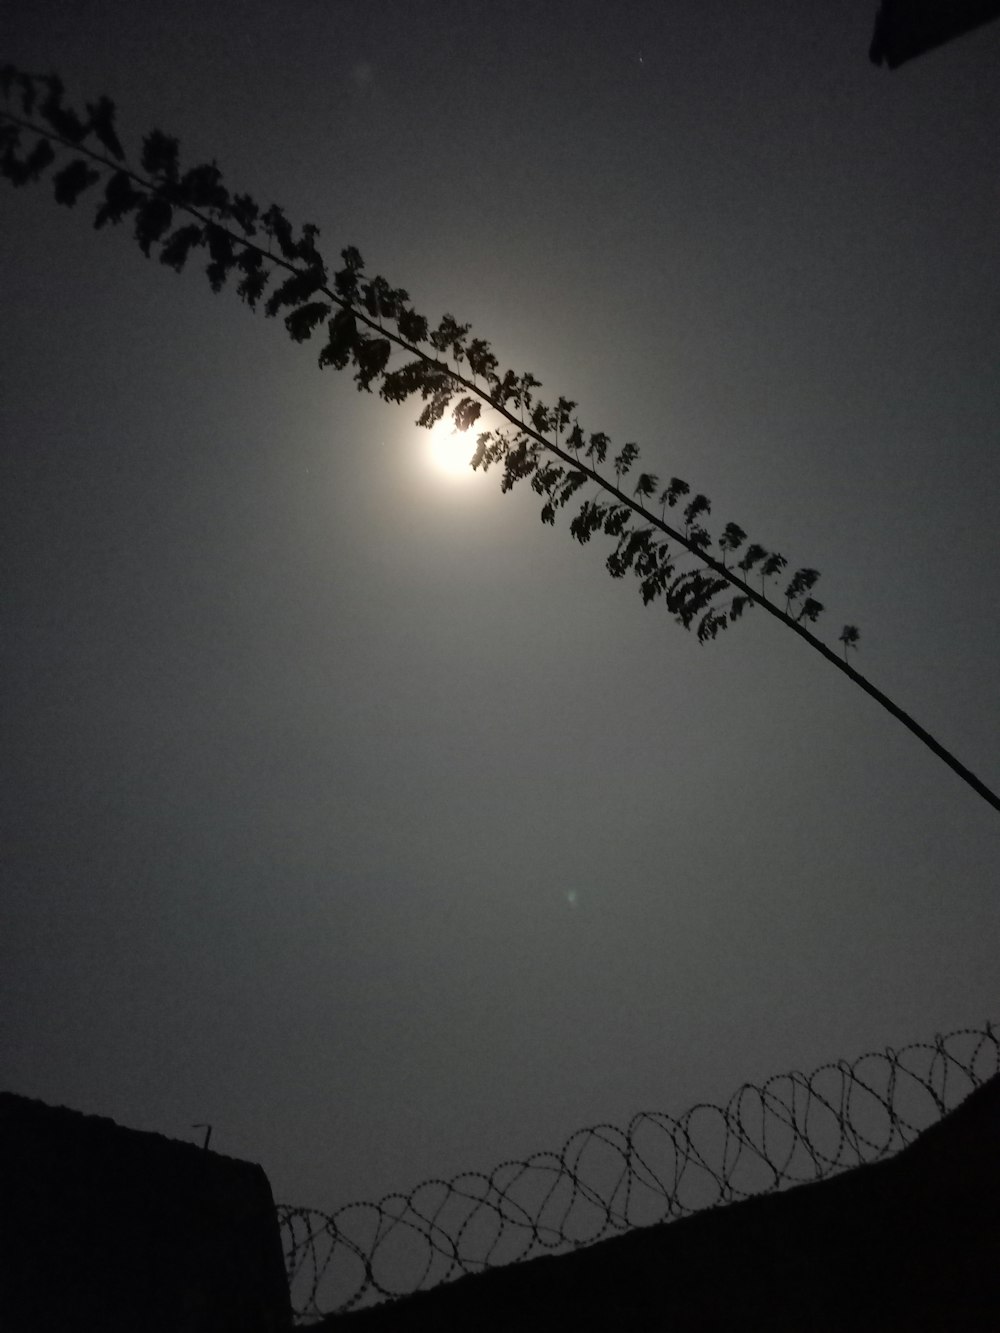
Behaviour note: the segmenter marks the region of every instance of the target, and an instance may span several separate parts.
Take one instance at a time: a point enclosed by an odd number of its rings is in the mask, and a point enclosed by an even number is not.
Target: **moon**
[[[459,432],[449,417],[435,424],[430,431],[429,450],[430,461],[436,470],[452,479],[457,480],[463,477],[470,478],[475,475],[470,465],[476,446],[476,433],[472,431]]]

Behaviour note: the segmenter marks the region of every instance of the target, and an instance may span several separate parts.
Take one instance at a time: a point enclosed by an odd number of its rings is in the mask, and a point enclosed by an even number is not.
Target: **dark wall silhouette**
[[[127,1333],[278,1333],[291,1327],[288,1293],[271,1189],[263,1168],[157,1135],[121,1128],[111,1121],[0,1092],[0,1328],[5,1333]]]
[[[876,18],[870,53],[871,62],[879,65],[884,63],[892,69],[1000,16],[1000,0],[882,0]]]
[[[1000,1329],[1000,1082],[997,1075],[895,1157],[828,1179],[623,1235],[571,1253],[517,1264],[366,1310],[330,1317],[315,1327],[335,1333],[405,1333],[473,1329],[480,1333],[757,1329],[806,1331]],[[271,1190],[261,1167],[78,1113],[0,1092],[0,1330],[9,1333],[67,1333],[70,1329],[121,1333],[287,1333],[292,1321]]]
[[[976,1090],[958,1107],[893,1158],[854,1169],[839,1176],[637,1231],[559,1257],[546,1257],[471,1277],[379,1307],[327,1318],[319,1327],[332,1333],[404,1333],[472,1329],[480,1333],[506,1333],[674,1330],[784,1329],[797,1331],[888,1330],[1000,1329],[1000,1075]]]

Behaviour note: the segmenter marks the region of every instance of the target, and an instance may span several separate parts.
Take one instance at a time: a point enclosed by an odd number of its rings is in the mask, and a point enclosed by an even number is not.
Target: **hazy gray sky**
[[[996,1017],[1000,818],[898,725],[785,629],[758,612],[706,648],[602,569],[607,549],[540,526],[533,494],[501,495],[495,474],[454,483],[432,468],[412,411],[367,398],[237,299],[144,259],[131,240],[5,182],[0,199],[0,376],[3,714],[0,1086],[185,1138],[210,1121],[218,1150],[262,1161],[281,1201],[327,1207],[558,1144],[580,1124],[725,1098],[740,1083]],[[684,477],[765,546],[822,572],[823,634],[860,626],[858,665],[995,788],[1000,782],[999,392],[1000,24],[889,73],[867,62],[875,0],[840,4],[379,2],[31,3],[4,8],[0,57],[63,77],[75,103],[110,94],[129,150],[154,125],[179,136],[191,163],[217,159],[230,184],[318,226],[328,256],[350,243],[434,319],[451,310],[513,365],[577,402],[584,427],[641,443],[647,470]]]

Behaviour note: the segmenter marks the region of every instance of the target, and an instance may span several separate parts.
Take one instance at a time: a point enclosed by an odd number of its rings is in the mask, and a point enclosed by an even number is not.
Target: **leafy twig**
[[[553,410],[534,395],[542,384],[529,372],[503,371],[486,340],[469,337],[471,327],[446,314],[434,327],[411,306],[407,292],[365,272],[363,258],[353,246],[341,250],[342,267],[331,275],[317,245],[319,229],[308,223],[297,234],[276,204],[264,210],[246,194],[230,194],[215,163],[181,169],[178,141],[156,129],[143,140],[141,173],[128,166],[114,126],[115,107],[106,96],[87,106],[85,117],[65,105],[63,84],[55,75],[30,75],[9,65],[0,69],[0,95],[19,109],[0,108],[0,173],[16,187],[39,180],[67,151],[71,158],[52,175],[56,201],[70,208],[100,180],[105,187],[93,221],[96,228],[130,219],[142,253],[180,272],[198,250],[207,254],[206,276],[216,293],[234,276],[239,297],[255,309],[275,275],[280,281],[263,302],[266,316],[282,315],[290,338],[303,343],[326,326],[319,366],[352,367],[358,388],[398,404],[418,396],[423,404],[417,424],[430,427],[450,411],[458,430],[470,430],[486,407],[508,425],[480,432],[471,465],[477,468],[501,467],[503,492],[526,478],[544,501],[540,518],[549,525],[588,480],[596,483],[598,498],[584,499],[569,525],[571,535],[583,545],[599,532],[616,542],[605,563],[613,578],[636,575],[644,604],[661,598],[676,621],[707,643],[756,605],[762,606],[880,703],[998,811],[1000,798],[846,660],[860,638],[856,626],[843,626],[843,660],[804,626],[816,622],[824,606],[809,595],[820,575],[812,567],[796,570],[786,587],[784,609],[766,597],[766,584],[788,565],[784,556],[751,541],[740,525],[729,521],[715,542],[700,521],[712,512],[709,498],[697,493],[683,509],[683,530],[666,521],[665,513],[691,492],[686,482],[674,476],[661,493],[656,475],[642,472],[630,495],[621,488],[640,453],[629,441],[612,457],[613,481],[601,473],[613,444],[603,431],[586,435],[574,414],[576,405],[560,396]],[[678,571],[675,550],[694,558],[695,565]],[[760,577],[760,591],[747,581],[755,569]],[[410,359],[392,365],[398,351]],[[659,503],[658,515],[645,502]]]

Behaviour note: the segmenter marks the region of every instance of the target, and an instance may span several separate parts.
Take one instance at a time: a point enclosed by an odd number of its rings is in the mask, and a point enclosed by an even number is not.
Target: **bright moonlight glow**
[[[476,432],[472,430],[464,432],[457,431],[452,421],[446,418],[438,423],[431,429],[429,451],[431,460],[436,469],[454,478],[474,476],[470,463],[476,447]]]

